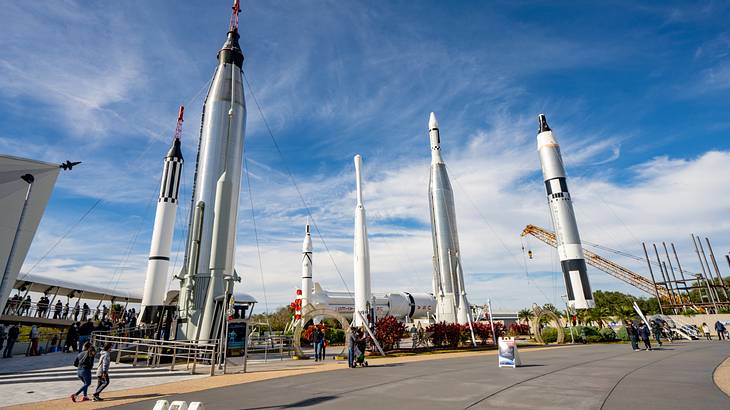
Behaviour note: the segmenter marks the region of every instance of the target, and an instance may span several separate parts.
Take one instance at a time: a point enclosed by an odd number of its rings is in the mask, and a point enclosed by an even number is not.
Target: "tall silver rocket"
[[[588,277],[584,255],[570,194],[567,186],[565,170],[559,146],[547,122],[544,114],[540,114],[538,119],[539,123],[539,128],[537,136],[537,144],[551,217],[557,240],[557,248],[568,296],[569,305],[577,309],[585,309],[595,307]]]
[[[242,77],[243,54],[239,45],[238,20],[239,5],[236,0],[226,41],[218,54],[218,65],[204,104],[193,198],[193,203],[184,270],[179,301],[179,338],[202,340],[215,337],[223,316],[226,281],[236,277],[234,270],[234,257],[237,215],[242,168],[246,115]]]
[[[361,313],[353,316],[355,326],[362,326],[368,324],[362,319],[368,317],[369,307],[371,296],[370,264],[368,234],[367,235],[366,216],[362,194],[362,179],[361,175],[362,159],[360,155],[355,155],[354,159],[356,176],[356,199],[353,254],[354,266],[354,283],[355,311]]]
[[[302,246],[302,273],[301,277],[302,283],[302,308],[309,304],[312,296],[313,287],[312,272],[312,267],[313,263],[312,258],[313,249],[309,223],[307,222],[305,236]]]
[[[180,141],[184,112],[184,107],[180,105],[177,122],[172,144],[164,160],[163,169],[152,237],[140,314],[138,318],[138,323],[152,323],[156,321],[163,308],[165,300],[171,248],[174,230],[183,160]]]
[[[433,111],[429,120],[429,132],[431,147],[431,163],[429,189],[429,198],[433,244],[433,292],[436,299],[436,321],[441,322],[466,324],[470,322],[470,309],[465,290],[458,238],[453,192],[445,165],[441,155],[439,126]]]

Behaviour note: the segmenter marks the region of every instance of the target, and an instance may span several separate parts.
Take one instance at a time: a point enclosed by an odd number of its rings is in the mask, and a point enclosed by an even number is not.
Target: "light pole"
[[[568,300],[567,295],[561,295],[561,297],[564,301],[566,308],[566,312],[568,315],[568,321],[570,329],[571,341],[572,344],[575,344],[573,331],[573,326],[571,318],[572,313],[568,304]]]

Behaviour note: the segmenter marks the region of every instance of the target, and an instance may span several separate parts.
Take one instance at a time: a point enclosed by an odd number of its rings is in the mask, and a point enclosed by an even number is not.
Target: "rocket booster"
[[[569,305],[577,309],[593,308],[595,304],[592,295],[582,246],[570,194],[568,190],[565,171],[559,146],[547,122],[544,114],[539,114],[539,128],[537,138],[537,148],[539,153],[551,216],[557,240],[557,248],[567,290]]]
[[[356,189],[357,201],[355,211],[354,242],[354,284],[355,310],[363,316],[354,315],[354,322],[355,326],[362,326],[367,324],[361,318],[367,318],[369,302],[371,297],[370,276],[370,268],[369,247],[366,223],[366,217],[365,210],[362,199],[362,180],[361,176],[362,160],[360,155],[356,155],[354,159],[356,175]]]
[[[433,264],[434,268],[433,285],[433,290],[436,301],[436,321],[465,324],[470,322],[470,310],[466,295],[462,270],[454,204],[453,192],[445,165],[441,155],[439,126],[433,111],[429,120],[429,132],[432,159],[431,164],[429,188],[429,198],[433,244]]]
[[[305,237],[302,246],[302,273],[301,277],[302,281],[302,308],[309,304],[312,294],[313,289],[312,274],[312,264],[313,266],[312,255],[313,249],[309,223],[307,223]]]
[[[238,22],[238,1],[236,1],[226,42],[218,53],[218,65],[204,104],[193,198],[193,212],[186,253],[186,265],[179,301],[181,331],[184,338],[199,340],[209,339],[214,336],[214,322],[220,319],[215,313],[225,293],[224,276],[234,276],[234,254],[238,203],[241,178],[246,116],[242,75],[243,54],[239,45]]]
[[[181,174],[184,160],[182,155],[180,139],[184,112],[184,107],[180,106],[176,128],[172,144],[164,160],[162,177],[151,243],[140,315],[138,319],[139,323],[150,323],[154,322],[164,306],[167,287],[167,279],[177,206]]]

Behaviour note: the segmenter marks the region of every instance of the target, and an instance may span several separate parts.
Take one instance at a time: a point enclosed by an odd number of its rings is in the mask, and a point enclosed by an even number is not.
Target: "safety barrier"
[[[186,368],[191,374],[195,374],[198,365],[210,365],[210,375],[214,375],[217,364],[222,363],[222,358],[218,350],[218,340],[185,341],[175,340],[171,341],[165,340],[159,340],[140,337],[128,337],[99,332],[94,332],[92,336],[92,342],[97,346],[102,346],[107,343],[113,343],[112,353],[116,363],[120,362],[123,355],[132,356],[132,365],[136,367],[140,364],[140,359],[144,358],[145,366],[155,368],[169,365],[171,371],[175,370],[176,366],[185,364]]]

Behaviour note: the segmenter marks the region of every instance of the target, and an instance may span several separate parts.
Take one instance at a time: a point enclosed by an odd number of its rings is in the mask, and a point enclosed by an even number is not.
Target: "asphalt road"
[[[168,397],[168,400],[202,401],[206,409],[276,409],[299,408],[346,409],[462,409],[470,408],[523,409],[730,409],[730,398],[715,386],[712,376],[715,367],[730,355],[730,342],[695,342],[668,344],[661,350],[633,352],[628,345],[590,345],[534,351],[525,349],[520,352],[524,366],[516,369],[498,368],[494,354],[468,358],[457,358],[378,366],[375,360],[369,368],[346,369],[237,385]],[[155,405],[153,400],[123,406],[132,409],[150,409]]]

